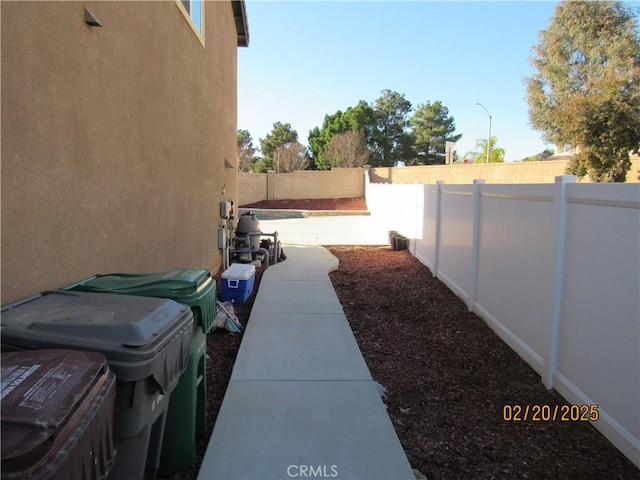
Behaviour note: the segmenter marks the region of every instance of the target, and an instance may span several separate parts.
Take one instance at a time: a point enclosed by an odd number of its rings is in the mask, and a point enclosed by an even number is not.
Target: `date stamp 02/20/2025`
[[[574,404],[566,405],[548,405],[526,404],[522,405],[518,404],[505,404],[503,407],[503,420],[510,422],[530,421],[535,422],[557,421],[568,422],[584,421],[585,422],[591,421],[595,422],[599,419],[598,404],[584,405],[578,405]]]

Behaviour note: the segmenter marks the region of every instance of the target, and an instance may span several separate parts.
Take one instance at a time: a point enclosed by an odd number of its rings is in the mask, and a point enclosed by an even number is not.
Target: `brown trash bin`
[[[2,371],[0,396],[1,400],[1,479],[13,479],[97,480],[107,478],[116,459],[115,375],[108,367],[104,356],[98,353],[66,350],[35,350],[1,354]]]

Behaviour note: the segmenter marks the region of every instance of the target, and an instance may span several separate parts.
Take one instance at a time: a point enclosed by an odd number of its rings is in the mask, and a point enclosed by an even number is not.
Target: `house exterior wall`
[[[225,158],[233,165],[236,157],[237,101],[237,33],[230,2],[206,2],[204,13],[204,48],[176,2],[4,2],[0,2],[2,35],[2,210],[2,304],[51,288],[56,288],[96,273],[121,272],[149,272],[188,267],[216,270],[222,262],[216,239],[220,200],[237,200],[237,171],[225,167]],[[85,5],[103,25],[91,28],[84,21]]]

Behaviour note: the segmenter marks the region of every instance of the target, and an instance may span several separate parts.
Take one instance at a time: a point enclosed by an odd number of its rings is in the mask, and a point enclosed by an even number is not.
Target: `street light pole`
[[[492,118],[487,108],[483,105],[479,103],[476,103],[476,105],[480,106],[484,109],[488,116],[489,120],[488,136],[487,147],[487,163],[490,163],[491,140],[491,126]]]

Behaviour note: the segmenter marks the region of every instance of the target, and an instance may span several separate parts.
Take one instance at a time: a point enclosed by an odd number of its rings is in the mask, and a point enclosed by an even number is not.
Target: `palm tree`
[[[487,155],[487,139],[479,139],[476,143],[476,152],[468,152],[464,155],[473,158],[473,163],[486,163]],[[490,163],[504,163],[505,152],[503,148],[496,148],[495,145],[497,141],[497,137],[493,136],[492,135],[491,140]]]

